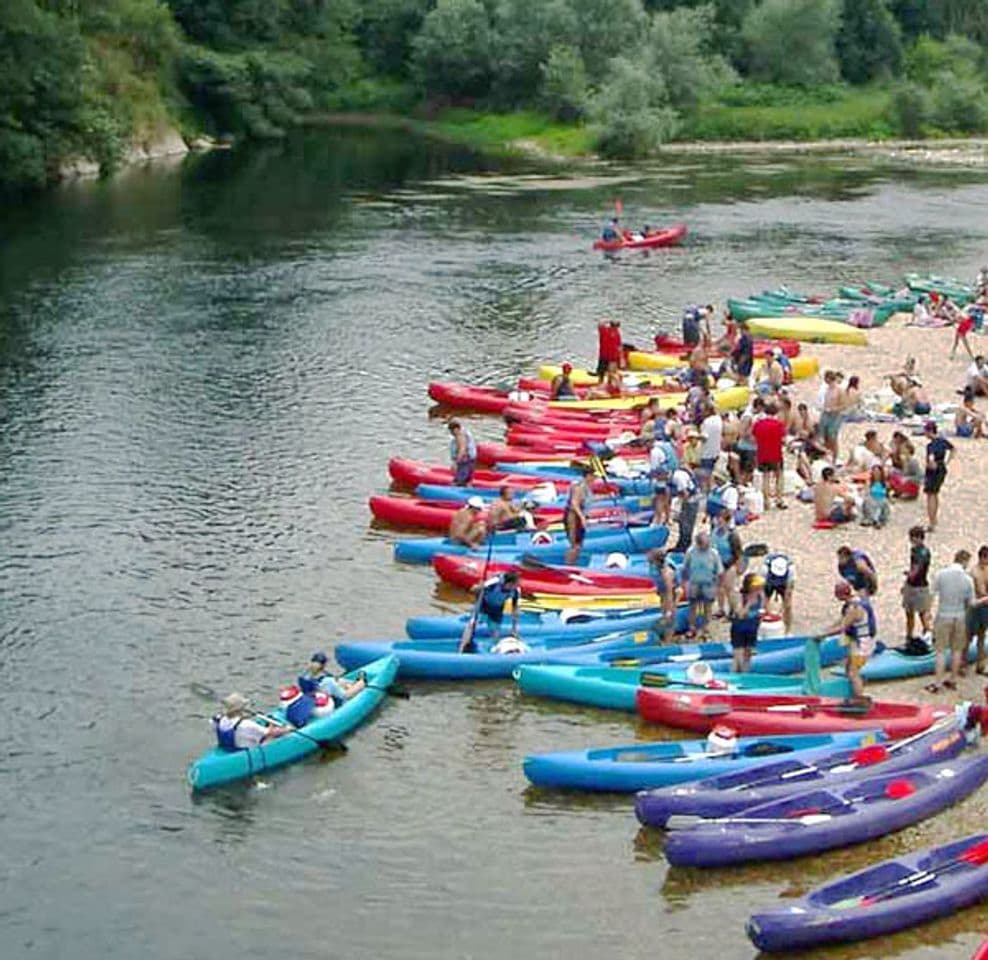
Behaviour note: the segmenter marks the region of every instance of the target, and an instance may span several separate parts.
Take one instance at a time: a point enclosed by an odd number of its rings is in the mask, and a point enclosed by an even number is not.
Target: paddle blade
[[[914,794],[917,790],[911,781],[904,779],[890,781],[886,786],[884,792],[886,797],[894,800],[903,799]]]
[[[640,685],[648,687],[663,687],[668,685],[670,681],[664,674],[644,673],[640,677]]]
[[[988,840],[979,843],[967,849],[959,858],[974,865],[979,865],[988,862]]]
[[[861,766],[875,764],[887,760],[890,754],[887,748],[882,744],[874,744],[859,749],[854,752],[852,756],[854,763]]]

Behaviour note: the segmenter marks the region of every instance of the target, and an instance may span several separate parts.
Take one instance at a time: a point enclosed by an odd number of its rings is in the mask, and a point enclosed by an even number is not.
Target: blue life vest
[[[851,605],[856,605],[862,608],[866,614],[866,623],[859,622],[846,629],[845,634],[849,640],[858,642],[867,637],[874,638],[877,633],[877,620],[872,606],[868,600],[861,598],[856,598],[847,602],[842,609],[843,616]]]
[[[675,448],[674,444],[667,439],[659,439],[658,444],[664,455],[664,466],[662,475],[669,475],[680,466],[680,460]]]
[[[223,714],[219,714],[213,717],[213,722],[217,737],[218,744],[222,749],[233,752],[243,749],[237,746],[235,738],[237,728],[243,720],[242,716],[233,725],[226,729],[220,728],[220,722],[222,718]]]
[[[726,508],[724,504],[724,494],[735,485],[729,483],[725,483],[712,490],[708,495],[706,503],[706,508],[708,516],[712,519],[718,516]]]
[[[488,581],[483,588],[481,604],[485,613],[491,613],[498,617],[502,615],[505,605],[510,601],[518,602],[521,593],[517,587],[508,588],[505,583],[503,574]]]
[[[734,563],[734,551],[731,544],[732,531],[730,527],[725,528],[715,527],[711,535],[712,544],[720,557],[725,569]]]
[[[762,601],[760,597],[750,608],[748,612],[745,616],[739,616],[735,622],[740,625],[742,625],[746,628],[745,632],[750,632],[756,635],[760,624],[760,620],[762,608]]]
[[[286,720],[297,728],[303,727],[311,718],[315,707],[315,697],[310,693],[305,693],[289,704],[285,711]]]
[[[864,551],[854,549],[850,560],[838,566],[838,572],[842,578],[848,582],[857,591],[868,589],[877,592],[877,578],[874,566],[870,558]],[[858,569],[857,564],[859,560],[863,560],[872,573],[871,581]],[[871,582],[875,582],[876,586],[872,589]]]

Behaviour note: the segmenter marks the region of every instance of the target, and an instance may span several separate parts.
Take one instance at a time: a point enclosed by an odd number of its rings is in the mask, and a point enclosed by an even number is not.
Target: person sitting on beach
[[[928,326],[932,323],[933,318],[928,308],[926,298],[921,295],[914,305],[912,313],[912,324],[919,326]]]
[[[893,412],[900,416],[921,415],[928,415],[932,409],[930,398],[917,378],[908,374],[895,374],[890,377],[890,385],[893,391],[900,399],[893,408]]]
[[[988,396],[988,363],[983,355],[977,355],[967,369],[965,379],[965,389],[970,388],[976,396]]]
[[[455,543],[461,544],[471,548],[475,548],[484,541],[487,535],[487,522],[481,515],[485,505],[481,497],[474,495],[469,498],[464,505],[453,513],[448,532],[448,538]]]
[[[889,489],[882,465],[876,464],[871,469],[862,506],[862,525],[872,525],[876,528],[880,528],[887,524],[890,516]]]
[[[962,404],[955,413],[955,427],[957,436],[964,438],[983,438],[985,434],[985,416],[975,408],[975,396],[972,388],[965,388]]]
[[[916,455],[915,447],[909,438],[900,431],[895,431],[892,435],[890,446],[889,458],[894,471],[901,474],[903,478],[911,480],[920,480],[923,475],[923,469]]]
[[[818,523],[842,524],[855,520],[856,510],[854,497],[837,482],[835,468],[828,466],[823,469],[820,480],[813,485],[813,495],[815,519]]]
[[[572,366],[569,362],[562,363],[561,372],[552,379],[550,386],[550,400],[567,400],[576,399],[577,395],[571,378]]]
[[[876,429],[870,429],[866,431],[863,443],[855,446],[852,451],[848,466],[871,470],[874,466],[883,464],[889,456],[889,452],[879,440]]]

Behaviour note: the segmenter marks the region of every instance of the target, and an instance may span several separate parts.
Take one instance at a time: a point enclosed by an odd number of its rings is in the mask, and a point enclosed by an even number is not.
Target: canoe
[[[862,330],[839,321],[822,318],[794,315],[783,317],[763,317],[751,318],[748,322],[750,331],[757,336],[776,338],[792,338],[807,342],[822,342],[852,345],[867,345],[867,336]]]
[[[816,356],[808,355],[804,355],[790,359],[790,363],[793,380],[807,379],[818,374],[819,370],[819,360]],[[756,378],[760,376],[764,368],[765,361],[760,361],[756,360],[754,370]]]
[[[643,792],[636,799],[635,812],[640,822],[648,826],[665,827],[668,817],[676,815],[690,815],[713,818],[734,814],[745,808],[778,799],[813,787],[830,785],[949,760],[959,755],[967,745],[963,717],[950,716],[911,738],[883,744],[877,751],[837,750],[811,764],[786,759],[771,760],[755,769],[706,779],[687,786]],[[886,739],[879,730],[875,735],[880,742]]]
[[[896,648],[887,648],[871,657],[861,670],[862,678],[868,681],[880,681],[919,676],[933,673],[935,666],[935,654],[909,655]],[[968,649],[967,658],[969,663],[975,662],[977,651],[976,641],[972,641]],[[952,653],[947,652],[946,661],[949,667]],[[844,672],[845,667],[839,667],[837,672]]]
[[[513,401],[511,393],[495,387],[477,386],[448,382],[430,382],[428,386],[428,395],[438,403],[453,408],[495,414],[499,414],[505,406]]]
[[[865,711],[831,698],[764,695],[740,697],[728,694],[683,692],[675,693],[654,689],[639,688],[636,694],[636,708],[644,719],[676,728],[706,733],[716,724],[725,724],[741,735],[759,735],[861,729],[881,729],[892,739],[910,736],[927,728],[936,720],[951,713],[950,709],[927,704],[922,705],[873,700]]]
[[[598,238],[593,245],[594,250],[609,252],[614,252],[622,250],[639,250],[666,247],[679,244],[688,231],[686,223],[679,223],[654,232],[646,237],[636,234],[626,235],[620,240],[605,240]]]
[[[703,689],[689,681],[682,666],[671,672],[657,672],[649,667],[561,666],[520,666],[513,674],[523,694],[605,708],[634,712],[636,690],[643,685],[672,690]],[[802,679],[789,675],[765,674],[754,672],[739,674],[724,672],[716,675],[713,682],[717,689],[732,693],[767,692],[798,695],[804,692]],[[850,683],[844,678],[823,679],[821,693],[828,696],[843,697],[850,695]]]
[[[804,951],[818,946],[883,936],[955,913],[988,898],[988,866],[984,861],[988,833],[980,833],[915,852],[895,857],[818,887],[799,899],[787,899],[784,905],[754,913],[746,923],[746,932],[755,946],[765,952]],[[972,959],[988,958],[988,939]]]
[[[757,860],[783,860],[859,843],[892,833],[936,814],[971,794],[988,780],[988,753],[837,785],[830,789],[812,789],[775,801],[746,808],[737,815],[669,833],[663,852],[669,863],[678,866],[713,867]]]
[[[639,743],[607,748],[534,754],[524,757],[523,768],[525,775],[533,785],[548,788],[614,792],[631,792],[695,781],[708,776],[722,775],[765,763],[767,758],[781,755],[809,762],[839,747],[859,746],[864,738],[860,733],[738,739],[736,752],[729,753],[710,753],[706,739],[669,742]]]
[[[587,650],[626,650],[631,645],[638,649],[649,649],[648,636],[645,631],[629,634],[622,629],[619,634],[609,634],[580,642],[532,637],[527,641],[530,648],[527,652],[514,654],[491,653],[484,649],[483,638],[478,635],[478,645],[482,648],[480,652],[469,654],[458,653],[458,639],[378,641],[355,641],[339,643],[333,652],[337,662],[346,669],[356,669],[383,656],[394,654],[400,659],[399,677],[451,680],[509,678],[519,664],[569,662],[568,657]]]
[[[318,751],[322,743],[336,742],[350,733],[367,719],[386,695],[387,688],[395,679],[399,667],[397,657],[386,655],[362,665],[369,685],[327,716],[314,719],[296,731],[250,749],[230,751],[215,746],[189,765],[186,780],[194,790],[204,790],[261,774],[298,761]],[[279,708],[268,710],[266,714],[284,722],[284,712]],[[355,680],[355,674],[348,674],[346,679]]]
[[[668,540],[668,527],[649,525],[634,526],[602,524],[588,528],[580,560],[586,560],[590,555],[629,551],[634,547],[636,552],[662,547]],[[531,531],[496,533],[491,556],[501,562],[515,562],[525,553],[545,562],[562,562],[570,546],[564,531],[542,531],[537,542],[533,542]],[[429,563],[436,554],[457,555],[486,559],[489,546],[473,549],[445,538],[431,537],[396,541],[394,548],[395,561],[410,563]]]
[[[573,595],[588,595],[638,591],[645,592],[651,586],[654,590],[654,582],[650,577],[629,575],[607,570],[594,570],[576,567],[554,567],[550,569],[526,569],[510,563],[487,562],[480,558],[438,554],[432,558],[432,566],[436,573],[443,581],[467,590],[478,584],[485,572],[489,576],[515,569],[520,573],[520,588],[524,593],[538,592],[559,593]]]
[[[641,391],[649,395],[654,393],[660,395],[664,392],[677,391],[682,392],[684,388],[675,375],[679,371],[685,371],[687,366],[680,360],[677,365],[668,367],[668,375],[644,374],[640,371],[621,370],[624,388],[630,392]],[[547,399],[552,380],[562,372],[561,364],[545,363],[537,368],[535,378],[519,378],[519,389],[532,391],[536,395]],[[570,381],[577,389],[578,398],[585,399],[586,388],[599,387],[602,381],[595,369],[571,366]]]
[[[416,498],[429,503],[436,502],[455,504],[459,507],[473,496],[478,496],[487,503],[492,503],[497,497],[497,491],[485,489],[477,490],[449,485],[420,484],[414,491]],[[635,512],[651,508],[655,497],[639,495],[611,495],[601,494],[595,498],[598,507],[604,505],[610,508],[630,512]],[[540,497],[536,510],[555,507],[562,509],[566,508],[567,492],[557,490],[556,496],[546,501]],[[551,496],[551,489],[547,491]]]
[[[411,489],[421,484],[453,484],[454,472],[450,467],[407,458],[394,457],[389,460],[388,471],[393,483]],[[546,479],[538,476],[499,470],[490,470],[481,468],[475,470],[470,481],[471,489],[480,487],[498,491],[502,485],[507,484],[512,490],[523,491],[544,483]],[[554,479],[558,486],[568,486],[573,477]],[[595,489],[602,490],[608,485],[595,481]]]

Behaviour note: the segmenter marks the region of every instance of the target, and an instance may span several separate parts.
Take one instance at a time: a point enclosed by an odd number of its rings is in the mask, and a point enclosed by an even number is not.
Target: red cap
[[[562,371],[565,373],[570,373],[573,368],[571,364],[565,361],[562,365]]]

